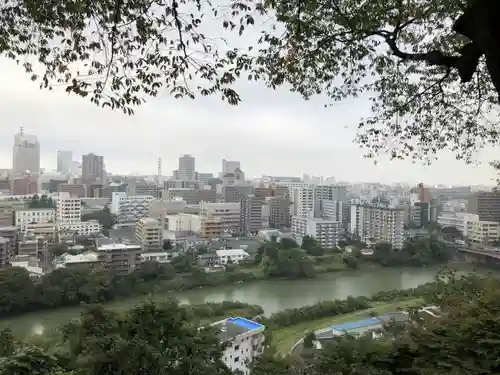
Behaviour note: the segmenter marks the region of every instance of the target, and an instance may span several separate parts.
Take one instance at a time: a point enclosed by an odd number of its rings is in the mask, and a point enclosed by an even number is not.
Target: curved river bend
[[[355,271],[324,274],[310,280],[267,280],[227,285],[215,288],[205,288],[176,293],[136,297],[106,304],[109,308],[123,310],[131,307],[146,299],[161,300],[174,296],[179,299],[181,303],[200,304],[206,302],[218,302],[226,300],[242,301],[247,303],[261,305],[264,309],[266,315],[285,309],[311,305],[323,300],[344,299],[348,296],[369,296],[377,292],[387,290],[412,288],[432,280],[439,268],[378,268],[359,270]],[[0,329],[8,327],[19,337],[25,337],[57,327],[77,317],[84,307],[75,307],[25,314],[17,317],[0,320]]]

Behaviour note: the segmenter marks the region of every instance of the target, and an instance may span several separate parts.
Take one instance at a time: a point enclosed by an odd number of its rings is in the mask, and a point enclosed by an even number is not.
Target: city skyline
[[[6,81],[0,90],[2,112],[4,117],[0,140],[0,167],[11,168],[13,136],[22,125],[27,133],[37,135],[41,146],[41,167],[48,170],[56,170],[57,150],[72,150],[75,160],[80,160],[82,154],[93,153],[104,156],[107,170],[114,174],[129,174],[133,172],[155,175],[157,170],[157,159],[162,157],[164,174],[169,175],[177,166],[178,156],[187,153],[195,157],[198,172],[220,172],[222,159],[239,160],[246,176],[275,175],[303,175],[331,176],[344,181],[423,182],[430,184],[462,185],[467,184],[494,184],[495,174],[487,162],[495,159],[494,151],[487,150],[477,157],[482,160],[481,166],[468,166],[457,160],[451,152],[439,154],[440,159],[429,168],[406,161],[389,162],[386,157],[379,157],[377,165],[363,158],[364,151],[351,143],[355,136],[356,121],[368,112],[364,100],[339,102],[333,108],[323,109],[324,99],[307,101],[283,89],[274,91],[249,83],[243,84],[242,91],[245,101],[239,107],[232,107],[216,98],[198,98],[194,100],[175,100],[165,94],[137,109],[135,116],[126,116],[119,112],[97,107],[81,98],[67,95],[63,90],[54,92],[42,91],[26,77],[21,68],[2,59],[0,65],[6,72]]]

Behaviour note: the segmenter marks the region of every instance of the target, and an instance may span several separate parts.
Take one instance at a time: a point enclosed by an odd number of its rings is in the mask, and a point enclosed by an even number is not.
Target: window
[[[235,363],[239,361],[239,356],[237,357],[235,357],[234,360]]]
[[[234,347],[234,350],[238,350],[240,347],[241,346],[237,345]]]

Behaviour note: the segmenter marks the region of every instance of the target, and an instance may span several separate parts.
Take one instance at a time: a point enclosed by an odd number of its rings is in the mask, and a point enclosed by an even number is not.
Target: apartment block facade
[[[351,207],[351,221],[349,231],[353,234],[358,236],[363,242],[370,243],[376,243],[385,242],[391,244],[394,249],[402,249],[404,240],[404,210],[400,209],[381,206],[376,206],[365,204],[353,204]]]

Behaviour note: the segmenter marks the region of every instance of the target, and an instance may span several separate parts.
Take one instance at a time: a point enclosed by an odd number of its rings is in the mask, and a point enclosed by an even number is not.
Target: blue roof
[[[265,327],[263,325],[253,321],[243,318],[239,317],[235,317],[233,318],[228,318],[227,321],[228,322],[236,325],[246,329],[250,331]]]
[[[353,322],[349,322],[337,325],[330,326],[329,328],[335,330],[343,332],[356,329],[367,327],[374,325],[380,325],[381,323],[379,319],[375,317],[371,317],[373,318],[369,318]]]

